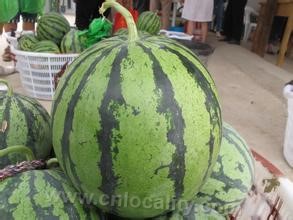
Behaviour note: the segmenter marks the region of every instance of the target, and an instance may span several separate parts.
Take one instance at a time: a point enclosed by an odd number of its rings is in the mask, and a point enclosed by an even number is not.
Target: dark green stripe
[[[32,107],[36,108],[38,113],[41,113],[38,115],[40,115],[45,123],[50,125],[51,123],[50,116],[46,109],[40,104],[33,99],[29,98],[29,97],[16,94],[15,93],[16,97],[20,96],[19,97],[29,103],[31,106]]]
[[[253,163],[252,158],[253,158],[251,154],[248,150],[246,146],[246,143],[237,135],[232,130],[228,129],[224,126],[223,127],[224,138],[231,144],[236,147],[239,152],[242,156],[245,161],[247,166],[248,166],[251,179],[251,182],[253,182],[254,176],[254,168],[252,167]],[[237,145],[239,144],[235,141],[236,139],[240,141],[242,145],[243,146]],[[247,156],[249,155],[250,157]],[[246,154],[245,152],[246,150]],[[231,136],[233,137],[230,137]]]
[[[3,121],[6,120],[7,122],[7,127],[4,133],[0,131],[0,149],[4,149],[7,148],[7,135],[9,135],[10,125],[11,120],[10,115],[11,117],[10,113],[12,98],[6,95],[2,100],[3,100],[3,104],[1,106],[5,107],[4,108],[2,119],[1,123],[0,121],[0,126],[2,126]],[[7,156],[0,158],[0,168],[4,168],[7,164],[10,164],[10,161],[8,156]]]
[[[203,179],[204,181],[207,177],[210,166],[211,168],[213,158],[214,150],[214,142],[215,138],[213,134],[213,130],[217,127],[221,128],[221,112],[219,103],[217,99],[217,95],[214,93],[210,83],[201,72],[194,63],[193,63],[182,54],[180,52],[169,47],[168,44],[164,44],[163,43],[162,48],[169,52],[175,54],[195,81],[195,84],[198,84],[204,93],[206,97],[206,100],[205,105],[208,113],[210,117],[210,124],[212,125],[212,129],[210,131],[210,139],[208,143],[209,147],[209,156],[208,165]]]
[[[8,179],[4,180],[5,182],[7,181],[6,187],[0,192],[0,213],[1,219],[6,220],[15,219],[13,216],[13,214],[18,205],[19,204],[14,204],[9,202],[9,200],[12,194],[16,189],[20,189],[19,185],[24,182],[20,179],[21,174],[17,174],[13,177],[9,177]]]
[[[111,104],[122,106],[126,106],[125,100],[122,95],[121,84],[122,79],[120,74],[121,70],[121,66],[122,60],[126,58],[128,53],[127,45],[123,47],[122,46],[112,65],[112,68],[109,77],[109,82],[99,109],[99,111],[101,118],[101,129],[98,133],[97,138],[97,142],[99,143],[100,147],[101,156],[99,165],[102,178],[102,183],[99,189],[110,198],[115,194],[115,190],[118,184],[119,177],[115,175],[113,166],[112,153],[112,148],[117,147],[116,143],[112,143],[112,130],[119,130],[119,121],[116,119],[114,111],[117,110]],[[109,210],[115,213],[116,205],[112,206],[111,207],[109,203]]]
[[[79,194],[72,189],[72,191],[65,191],[65,190],[62,184],[67,184],[69,187],[69,182],[67,182],[67,180],[64,174],[60,172],[56,171],[44,170],[45,179],[47,183],[48,183],[55,189],[58,194],[59,192],[63,203],[64,203],[64,207],[63,208],[65,213],[68,215],[69,219],[80,219],[80,216],[78,216],[79,212],[73,204],[73,203],[77,203],[81,200],[79,200],[78,196],[75,201],[71,201],[68,197],[68,193],[71,193],[70,197],[74,198],[75,193]],[[55,176],[51,174],[53,172],[57,174],[59,178],[55,178]],[[54,216],[53,211],[54,211],[52,206],[52,212],[51,216]],[[61,217],[57,215],[58,219]]]
[[[225,184],[225,187],[221,189],[225,192],[229,194],[229,190],[232,189],[236,189],[242,192],[243,193],[247,193],[249,190],[246,185],[244,185],[241,179],[237,179],[233,178],[233,179],[225,174],[222,158],[224,157],[220,155],[219,155],[217,160],[217,164],[220,165],[220,168],[218,172],[212,172],[211,177],[209,178],[215,179]]]
[[[72,173],[73,177],[77,183],[76,182],[75,187],[79,188],[79,191],[83,191],[81,189],[81,182],[76,172],[74,163],[71,157],[70,152],[70,133],[72,130],[74,115],[74,111],[75,107],[79,100],[79,98],[84,87],[88,80],[88,77],[94,73],[96,69],[96,65],[103,59],[111,53],[112,49],[114,49],[114,47],[109,47],[111,48],[104,49],[99,57],[97,57],[95,61],[91,63],[87,71],[83,73],[82,79],[81,79],[77,88],[71,98],[69,103],[68,104],[68,108],[63,110],[66,110],[66,113],[64,121],[64,130],[61,141],[63,161],[62,160],[63,167],[66,171],[70,170]],[[65,84],[61,92],[63,92],[66,86]],[[68,162],[70,167],[67,167],[67,165],[66,161]],[[67,79],[67,83],[69,81],[70,77]],[[97,53],[94,50],[93,54]],[[57,99],[61,98],[62,94]],[[74,71],[74,69],[72,73],[76,72]],[[57,100],[58,104],[59,100]],[[72,75],[74,74],[69,74]]]
[[[171,114],[170,119],[171,127],[167,134],[167,140],[176,147],[176,149],[172,157],[172,161],[169,165],[169,173],[168,177],[174,182],[175,196],[176,201],[180,199],[184,191],[185,164],[185,159],[186,147],[184,143],[184,135],[185,123],[182,115],[182,111],[177,102],[175,96],[172,85],[168,77],[164,72],[158,60],[152,52],[152,50],[139,43],[144,52],[149,56],[151,61],[153,62],[153,67],[152,65],[156,85],[157,89],[161,91],[162,95],[157,111],[158,113],[163,114],[167,117],[167,115]]]
[[[34,155],[37,155],[37,151],[35,143],[38,139],[38,133],[40,130],[40,129],[35,127],[34,125],[36,124],[36,120],[35,116],[30,109],[27,109],[25,105],[23,103],[21,99],[17,98],[15,99],[20,112],[22,112],[25,118],[25,124],[27,128],[27,137],[25,144],[25,146],[30,147],[33,151]]]
[[[80,59],[73,62],[71,66],[75,65],[73,66],[75,67],[71,69],[70,74],[65,75],[68,76],[64,82],[64,86],[63,84],[62,88],[59,85],[58,88],[61,88],[61,89],[57,97],[55,95],[54,100],[54,104],[52,107],[52,119],[54,122],[55,111],[56,113],[56,108],[62,99],[63,94],[69,83],[74,74],[73,74],[80,66],[82,64],[90,57],[95,56],[101,51],[106,50],[108,46],[111,49],[113,49],[119,45],[112,45],[110,46],[105,44],[104,46],[97,49],[94,46],[91,48],[92,49],[87,51],[87,55],[81,58],[83,58],[84,59]],[[113,42],[117,42],[117,39],[116,41]]]

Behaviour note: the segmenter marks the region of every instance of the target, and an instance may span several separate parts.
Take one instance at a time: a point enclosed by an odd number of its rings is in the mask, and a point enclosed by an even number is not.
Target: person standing
[[[133,0],[133,8],[137,10],[138,10],[139,14],[140,14],[145,11],[148,11],[149,10],[150,2],[149,0]]]
[[[208,31],[208,22],[212,21],[213,13],[213,7],[214,1],[212,0],[185,0],[182,14],[182,18],[186,19],[187,21],[187,28],[186,32],[190,35],[194,35],[194,33],[196,25],[200,26],[201,38],[201,42],[206,42]]]
[[[169,29],[170,25],[170,16],[171,12],[172,0],[150,0],[150,11],[156,12],[160,7],[161,9],[162,16],[161,20],[162,26],[161,28],[167,30]]]
[[[228,3],[227,8],[225,12],[224,18],[223,31],[225,38],[223,39],[222,40],[232,44],[240,45],[240,42],[243,31],[243,26],[244,26],[243,22],[244,16],[245,7],[247,2],[247,0],[228,0]]]
[[[214,26],[216,33],[217,38],[221,38],[221,34],[223,23],[224,7],[224,0],[214,0],[214,18],[215,16],[214,22]]]

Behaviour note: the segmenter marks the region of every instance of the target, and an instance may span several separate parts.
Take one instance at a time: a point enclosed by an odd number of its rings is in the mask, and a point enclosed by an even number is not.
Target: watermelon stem
[[[17,145],[15,146],[7,147],[7,148],[0,150],[0,158],[8,155],[14,153],[23,154],[27,157],[26,158],[28,161],[35,160],[35,157],[31,149],[23,145]]]
[[[46,163],[46,166],[50,168],[53,167],[57,166],[55,165],[59,166],[59,162],[58,162],[57,158],[53,158],[49,159]]]
[[[7,90],[8,96],[12,96],[13,94],[13,90],[11,86],[9,85],[8,81],[4,80],[5,79],[0,79],[0,83],[5,84],[7,86]]]
[[[117,10],[116,11],[120,13],[125,19],[127,24],[128,32],[128,40],[131,42],[135,41],[139,39],[137,28],[134,20],[133,17],[129,11],[124,7],[120,4],[115,1],[117,0],[106,0],[102,5],[100,9],[99,10],[100,14],[103,14],[108,8],[113,7]]]

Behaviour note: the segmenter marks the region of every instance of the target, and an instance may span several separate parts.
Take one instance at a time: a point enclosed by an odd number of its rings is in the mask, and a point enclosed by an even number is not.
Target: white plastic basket
[[[18,38],[23,35],[28,34],[32,34],[35,32],[31,31],[17,31],[16,30],[15,35],[14,37],[11,36],[11,32],[4,32],[3,35],[6,39],[10,46],[13,46],[14,48],[18,48]]]
[[[79,54],[62,54],[40,53],[22,51],[12,48],[12,53],[15,54],[16,65],[16,69],[20,74],[21,83],[29,96],[40,99],[47,100],[52,100],[54,94],[55,88],[54,78],[56,74],[60,72],[62,68],[67,62],[68,66]]]

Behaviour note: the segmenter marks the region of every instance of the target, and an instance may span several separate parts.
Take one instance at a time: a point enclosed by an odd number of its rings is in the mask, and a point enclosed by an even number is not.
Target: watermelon
[[[27,35],[22,35],[18,40],[18,45],[20,50],[27,51],[32,51],[32,49],[37,42],[39,42],[39,41],[34,34],[25,34]]]
[[[217,161],[210,178],[208,180],[203,186],[201,190],[197,195],[195,202],[203,204],[215,209],[222,214],[227,214],[233,212],[234,209],[240,205],[247,196],[247,194],[250,190],[254,180],[254,159],[247,145],[244,140],[237,131],[233,129],[229,124],[223,124],[223,135],[221,149]]]
[[[8,85],[6,81],[2,80],[0,81],[8,86],[8,92],[0,92],[0,123],[1,128],[0,133],[0,150],[5,149],[17,145],[23,145],[29,147],[38,159],[44,159],[48,157],[52,148],[51,133],[50,125],[51,121],[49,114],[47,112],[36,100],[19,94],[13,93],[12,88]],[[9,164],[14,164],[26,159],[23,155],[17,154],[11,154],[11,155],[0,158],[0,169]]]
[[[138,30],[145,31],[153,35],[157,35],[159,32],[161,27],[161,23],[160,18],[157,14],[157,13],[149,11],[142,12],[138,19],[137,24],[137,26]]]
[[[87,202],[80,198],[78,194],[72,186],[67,180],[63,172],[57,169],[51,170],[32,170],[17,174],[15,176],[7,178],[0,182],[0,213],[1,219],[7,219],[5,220],[14,219],[18,220],[25,219],[51,219],[74,220],[82,219],[95,220],[102,220],[106,219],[104,214],[99,211],[96,208],[83,204]]]
[[[220,214],[216,211],[208,207],[202,205],[196,204],[192,204],[194,205],[190,205],[189,207],[182,211],[177,211],[166,214],[168,215],[158,217],[153,219],[154,220],[227,220],[225,219],[227,218]]]
[[[46,14],[45,14],[38,20],[38,24],[36,30],[37,36],[39,40],[49,40],[54,42],[59,46],[65,34],[70,31],[70,27],[69,23],[64,16],[58,13],[54,12],[50,12]]]
[[[81,53],[83,50],[83,48],[78,35],[79,31],[74,29],[73,29],[69,31],[63,38],[60,46],[62,54],[63,53]]]
[[[54,42],[48,40],[38,41],[32,48],[33,53],[34,52],[45,53],[56,53],[56,54],[60,53],[60,49],[59,48]]]
[[[203,182],[207,179],[218,155],[222,134],[221,112],[215,85],[208,71],[191,51],[178,43],[165,37],[148,35],[138,36],[134,21],[128,17],[129,37],[123,35],[106,39],[87,49],[67,68],[55,92],[52,109],[53,148],[62,168],[77,190],[83,193],[92,195],[99,208],[123,217],[132,218],[141,218],[154,217],[170,210],[169,204],[172,200],[176,203],[182,200],[190,200],[195,196]],[[115,2],[107,0],[101,10],[113,4],[119,12],[129,15],[128,11]]]

